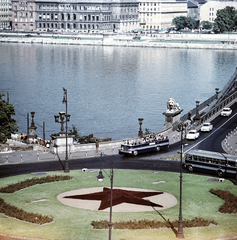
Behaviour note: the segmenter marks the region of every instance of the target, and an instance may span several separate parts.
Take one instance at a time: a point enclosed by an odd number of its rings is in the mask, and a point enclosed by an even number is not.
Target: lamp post
[[[196,101],[196,115],[194,116],[194,120],[200,120],[199,109],[199,105],[200,101]]]
[[[219,89],[220,88],[215,88],[216,94],[216,99],[218,99]]]
[[[142,124],[143,118],[138,118],[139,123],[140,127],[139,130],[138,135],[141,139],[143,137],[142,126]]]
[[[59,115],[54,115],[55,119],[55,123],[56,122],[61,124],[61,131],[60,133],[64,134],[64,123],[66,123],[66,150],[65,163],[65,167],[64,172],[69,172],[69,168],[68,155],[68,129],[67,122],[71,121],[70,120],[70,115],[67,114],[67,91],[64,87],[63,89],[64,93],[63,100],[62,102],[66,104],[66,113],[64,112],[59,112]]]
[[[113,191],[113,165],[111,161],[110,172],[109,176],[105,171],[106,170],[103,170],[105,173],[110,179],[111,184],[110,195],[110,216],[108,226],[109,224],[109,240],[111,240],[112,228],[113,223],[112,222],[112,207]],[[100,168],[99,175],[97,177],[98,181],[103,181],[104,177],[102,172],[102,168]],[[101,156],[102,158],[102,154],[101,152]]]
[[[183,150],[183,132],[185,128],[185,127],[182,122],[181,124],[179,124],[178,128],[181,133],[181,144],[180,161],[180,201],[179,214],[178,227],[178,231],[176,237],[179,238],[184,238],[183,229],[182,211],[182,166]]]

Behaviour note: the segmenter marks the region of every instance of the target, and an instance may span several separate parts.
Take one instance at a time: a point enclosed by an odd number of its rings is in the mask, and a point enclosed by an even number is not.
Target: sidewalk
[[[4,152],[0,152],[0,165],[7,164],[12,164],[29,163],[47,161],[58,161],[58,156],[52,153],[50,153],[48,148],[37,145],[28,144],[22,143],[18,141],[12,140],[8,140],[6,147]],[[120,147],[122,141],[117,141],[101,142],[97,152],[95,144],[81,144],[79,149],[74,152],[68,153],[68,159],[90,158],[95,157],[100,157],[100,154],[107,155],[107,156],[118,155],[118,151]],[[169,132],[163,135],[168,136],[171,145],[176,142],[180,141],[180,133],[176,132]],[[61,160],[65,160],[65,152],[58,155]],[[13,147],[18,150],[12,151],[8,151]],[[36,150],[32,150],[33,146]],[[31,150],[28,148],[31,147]]]
[[[229,154],[236,155],[237,155],[237,128],[234,129],[234,130],[230,132],[222,142],[222,144],[221,144],[224,151]]]
[[[58,161],[58,156],[52,153],[50,153],[48,148],[40,146],[41,150],[29,150],[25,147],[33,146],[33,145],[27,145],[27,144],[12,140],[8,140],[8,147],[6,144],[6,151],[0,153],[0,165],[9,164],[31,163],[35,162],[52,161]],[[103,142],[100,146],[99,150],[97,152],[95,146],[91,144],[87,146],[87,144],[83,144],[81,148],[75,152],[68,153],[68,159],[76,159],[85,158],[100,157],[100,154],[107,155],[107,156],[118,155],[119,146],[117,141],[111,141],[109,142]],[[236,155],[237,153],[237,128],[230,133],[226,137],[222,142],[222,148],[226,153]],[[168,133],[165,135],[169,137],[170,145],[180,141],[181,135],[178,131]],[[62,153],[58,155],[61,160],[65,160],[65,153]],[[11,151],[7,151],[13,146],[20,150]],[[37,145],[34,145],[35,146],[37,149]]]
[[[19,150],[15,151],[12,151],[0,152],[0,165],[7,164],[11,164],[30,163],[36,162],[51,161],[58,161],[58,156],[52,153],[40,151],[40,150]],[[104,155],[117,155],[118,153],[118,149],[110,148],[104,148],[98,151],[94,150],[77,151],[72,153],[68,153],[68,159],[89,158],[96,157],[100,157],[100,152]],[[65,153],[63,153],[58,155],[61,160],[65,160]],[[22,143],[16,142],[15,145],[22,147]]]

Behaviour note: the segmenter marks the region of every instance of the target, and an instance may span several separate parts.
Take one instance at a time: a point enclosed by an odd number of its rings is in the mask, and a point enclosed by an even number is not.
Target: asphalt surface
[[[113,167],[117,169],[153,170],[159,171],[180,172],[180,155],[179,155],[181,144],[179,142],[174,144],[170,145],[168,151],[147,153],[136,156],[124,156],[118,155],[118,149],[103,149],[102,156],[99,154],[102,152],[90,151],[82,151],[73,153],[69,155],[69,170],[88,168],[89,169],[110,168],[111,164],[111,160],[113,160]],[[65,155],[61,155],[59,156],[63,163],[59,161],[58,157],[53,154],[39,151],[31,151],[26,151],[4,152],[0,153],[0,178],[21,174],[42,172],[45,171],[50,171],[63,170]],[[200,133],[200,136],[197,140],[185,142],[183,150],[186,152],[192,149],[200,149],[218,152],[223,152],[222,143],[226,137],[237,127],[237,104],[235,104],[231,107],[233,111],[231,117],[224,117],[218,116],[211,122],[213,125],[213,131],[206,133]],[[237,134],[232,133],[232,137],[228,137],[228,144],[234,149],[236,149]],[[170,157],[168,156],[176,155],[176,159]],[[14,144],[22,144],[20,142]],[[187,172],[185,168],[183,172]]]

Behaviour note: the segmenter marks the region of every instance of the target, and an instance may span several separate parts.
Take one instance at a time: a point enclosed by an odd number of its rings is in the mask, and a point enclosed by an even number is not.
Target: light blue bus
[[[184,167],[188,169],[191,172],[195,171],[216,174],[220,177],[234,177],[236,176],[237,166],[237,156],[224,153],[215,152],[203,150],[191,150],[186,153]]]

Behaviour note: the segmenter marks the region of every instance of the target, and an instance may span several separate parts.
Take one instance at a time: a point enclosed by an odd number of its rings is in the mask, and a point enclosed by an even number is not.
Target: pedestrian
[[[96,153],[98,153],[99,147],[99,142],[100,141],[96,140]]]

